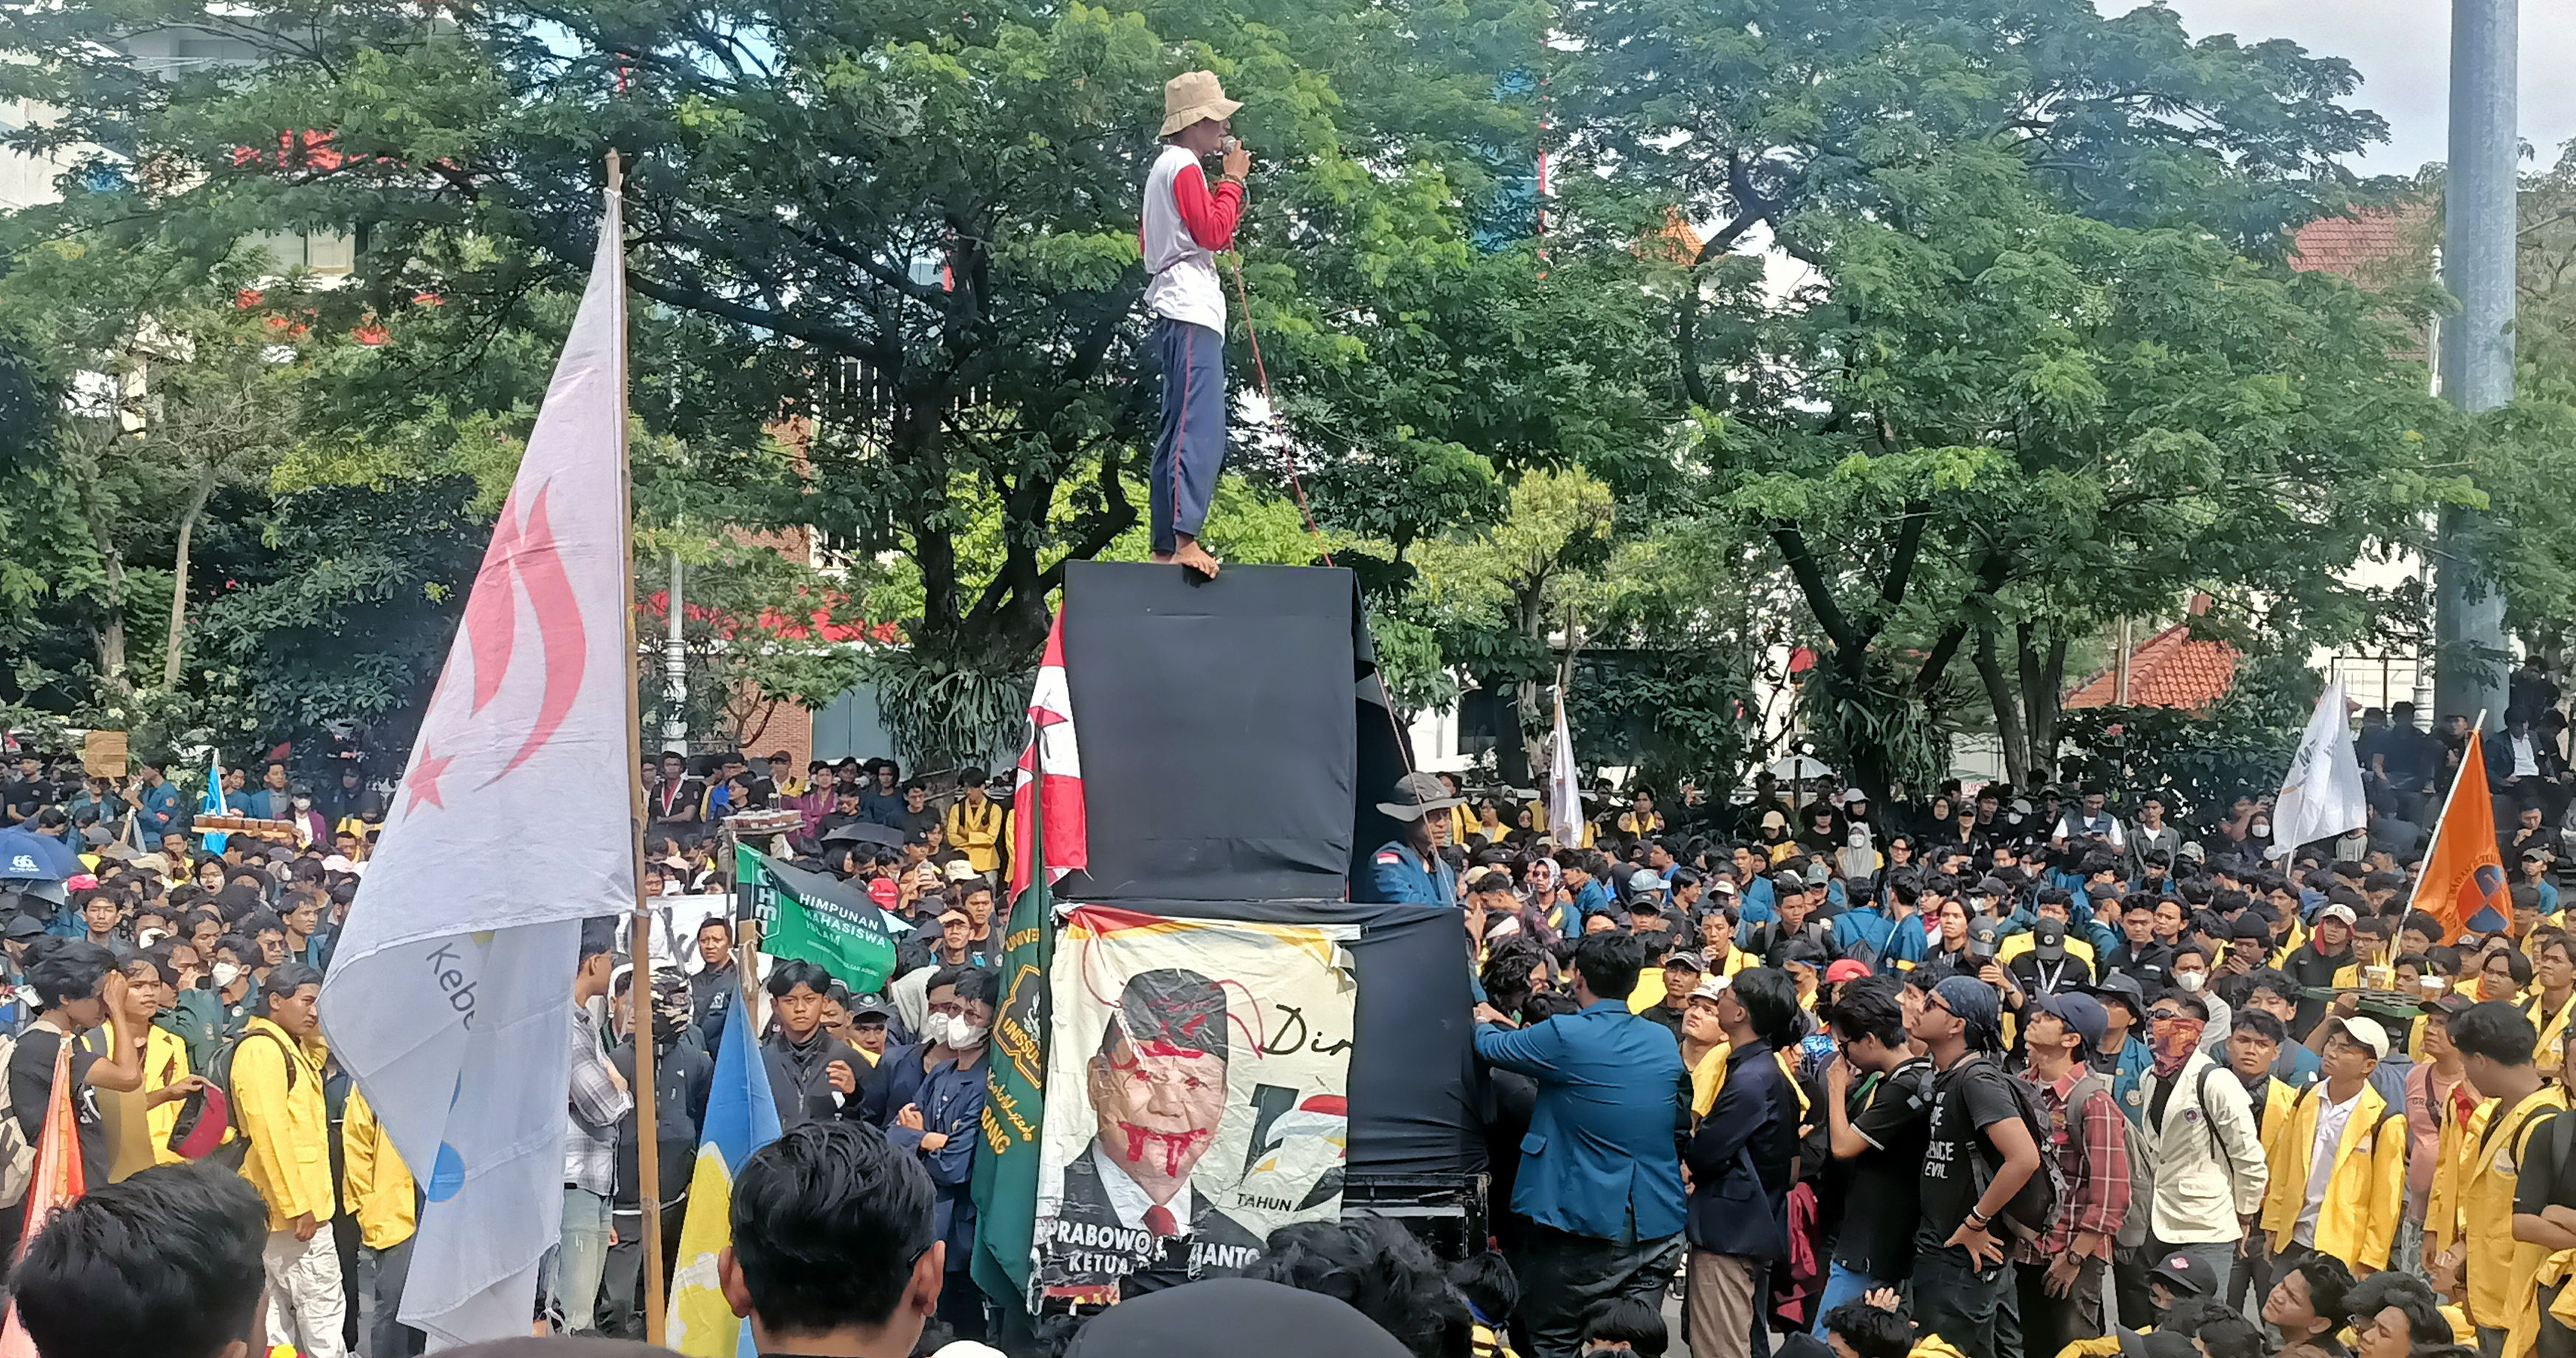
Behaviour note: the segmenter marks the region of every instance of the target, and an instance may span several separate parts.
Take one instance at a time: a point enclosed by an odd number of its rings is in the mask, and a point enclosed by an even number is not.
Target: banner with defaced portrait
[[[1144,1271],[1169,1282],[1239,1269],[1257,1258],[1267,1234],[1281,1224],[1339,1216],[1347,1132],[1345,1101],[1356,989],[1346,947],[1360,936],[1354,925],[1266,924],[1167,917],[1110,907],[1084,906],[1067,911],[1051,970],[1052,1039],[1036,1210],[1033,1293],[1085,1301],[1114,1301],[1121,1279]]]

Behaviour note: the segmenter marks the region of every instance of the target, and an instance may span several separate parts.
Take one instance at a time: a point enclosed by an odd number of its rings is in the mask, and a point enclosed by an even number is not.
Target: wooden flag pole
[[[634,605],[622,609],[627,667],[630,809],[633,911],[629,929],[632,979],[630,1033],[635,1055],[632,1094],[635,1106],[644,1285],[641,1302],[648,1344],[662,1345],[666,1327],[657,1119],[657,1092],[651,939],[658,924],[651,903],[644,895],[646,791],[643,784],[641,714],[635,705],[640,683]],[[623,508],[620,518],[630,579],[633,560],[633,482],[627,432],[628,359],[627,310],[621,266],[618,302],[618,449]],[[623,169],[620,154],[612,149],[605,158],[606,209],[622,222]],[[622,227],[614,247],[622,253]]]

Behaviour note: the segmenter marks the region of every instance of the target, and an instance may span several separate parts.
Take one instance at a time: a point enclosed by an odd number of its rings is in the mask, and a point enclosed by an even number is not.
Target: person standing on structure
[[[1193,70],[1167,81],[1162,153],[1154,163],[1145,188],[1140,241],[1148,282],[1144,300],[1153,317],[1153,343],[1164,375],[1161,414],[1152,458],[1149,509],[1152,560],[1179,563],[1212,579],[1221,564],[1198,542],[1224,458],[1227,437],[1224,356],[1225,301],[1213,254],[1231,247],[1242,208],[1250,155],[1230,134],[1228,120],[1242,105],[1226,97],[1214,72]],[[1202,160],[1222,153],[1222,180],[1211,192]]]

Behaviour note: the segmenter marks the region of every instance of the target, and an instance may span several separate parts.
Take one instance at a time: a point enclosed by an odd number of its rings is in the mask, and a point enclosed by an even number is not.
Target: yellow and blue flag
[[[760,1050],[748,1035],[753,1025],[738,1011],[724,1029],[714,1070],[670,1294],[666,1342],[671,1349],[690,1358],[758,1358],[747,1321],[734,1316],[721,1290],[717,1273],[717,1256],[730,1245],[731,1188],[747,1158],[780,1135],[780,1122]]]

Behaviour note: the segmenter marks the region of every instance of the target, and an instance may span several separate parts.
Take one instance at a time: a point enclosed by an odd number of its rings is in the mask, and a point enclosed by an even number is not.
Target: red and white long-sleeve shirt
[[[1154,165],[1145,190],[1140,242],[1143,260],[1151,276],[1144,299],[1151,313],[1222,332],[1225,327],[1225,297],[1214,263],[1214,251],[1230,248],[1242,208],[1243,185],[1223,181],[1211,192],[1199,159],[1184,147],[1167,145]]]

